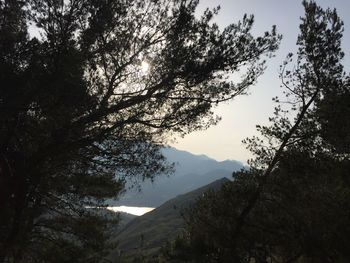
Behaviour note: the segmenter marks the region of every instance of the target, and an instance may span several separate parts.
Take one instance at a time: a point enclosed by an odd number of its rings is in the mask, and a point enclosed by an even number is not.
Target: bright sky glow
[[[150,64],[148,62],[144,61],[142,61],[141,65],[141,69],[143,73],[147,73],[148,72],[150,68]]]
[[[116,212],[123,212],[131,214],[138,216],[140,216],[153,210],[154,210],[154,208],[148,207],[134,207],[124,206],[121,206],[117,207],[107,207],[108,210]]]
[[[246,96],[236,97],[232,102],[220,105],[215,111],[218,115],[222,117],[222,121],[216,126],[214,126],[205,131],[196,132],[188,135],[183,138],[178,138],[176,143],[172,143],[171,146],[197,154],[205,154],[220,161],[228,159],[232,159],[246,162],[248,158],[252,157],[250,153],[241,142],[244,138],[256,135],[255,125],[260,124],[267,124],[268,117],[272,115],[275,106],[272,102],[272,97],[281,95],[280,80],[278,79],[279,67],[289,52],[294,52],[298,49],[295,45],[299,31],[300,17],[304,15],[304,11],[302,5],[302,1],[272,0],[201,0],[198,10],[198,14],[203,12],[206,7],[214,7],[220,5],[221,9],[215,21],[221,28],[241,19],[245,13],[255,15],[255,23],[253,29],[253,34],[257,36],[262,34],[266,31],[271,29],[272,25],[276,25],[278,33],[282,34],[283,38],[279,49],[275,54],[274,58],[268,60],[266,72],[259,79],[256,85],[252,86],[249,90],[250,95]],[[350,1],[346,0],[315,0],[322,8],[336,8],[341,19],[343,20],[345,29],[343,39],[343,47],[345,54],[344,66],[347,71],[350,72],[350,16],[347,14],[350,9]]]

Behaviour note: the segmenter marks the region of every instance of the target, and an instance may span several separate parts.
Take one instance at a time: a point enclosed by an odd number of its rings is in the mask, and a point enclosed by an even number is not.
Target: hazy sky
[[[254,34],[258,35],[265,31],[270,30],[273,24],[277,26],[277,31],[283,35],[283,39],[275,57],[269,60],[267,64],[268,67],[264,75],[260,77],[256,85],[252,86],[249,91],[250,95],[246,96],[236,97],[233,101],[220,106],[216,109],[216,113],[222,117],[222,121],[217,125],[212,127],[207,130],[190,134],[183,138],[179,138],[177,143],[172,145],[177,148],[199,154],[205,154],[217,160],[233,159],[245,162],[251,155],[240,141],[255,134],[255,124],[262,124],[266,123],[274,108],[271,98],[277,95],[281,94],[280,82],[278,78],[279,66],[289,52],[294,52],[297,48],[295,44],[299,30],[300,17],[303,16],[304,12],[301,0],[201,0],[198,12],[206,7],[221,6],[221,10],[215,21],[222,27],[238,20],[245,14],[254,14],[255,17]],[[319,0],[315,1],[324,8],[329,7],[337,9],[339,15],[344,22],[345,28],[343,40],[343,46],[345,53],[344,65],[349,72],[350,66],[350,19],[349,15],[350,5],[350,0]]]

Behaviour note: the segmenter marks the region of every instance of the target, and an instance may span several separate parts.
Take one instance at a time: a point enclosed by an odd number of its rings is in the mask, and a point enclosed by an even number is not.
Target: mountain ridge
[[[158,176],[153,182],[149,181],[141,182],[140,186],[141,190],[133,189],[128,190],[122,195],[118,201],[109,202],[109,205],[114,206],[119,206],[123,205],[128,206],[136,206],[157,207],[166,201],[179,195],[201,187],[223,177],[230,179],[232,178],[232,172],[245,168],[242,163],[238,161],[227,160],[223,161],[217,161],[205,155],[196,155],[182,150],[178,150],[172,147],[162,149],[162,152],[167,159],[169,163],[174,163],[175,173],[169,176]]]

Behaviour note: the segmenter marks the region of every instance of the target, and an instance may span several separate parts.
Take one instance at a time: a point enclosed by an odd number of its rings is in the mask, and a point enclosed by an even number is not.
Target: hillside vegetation
[[[176,197],[166,202],[154,210],[129,222],[117,235],[114,240],[118,242],[118,248],[108,257],[114,260],[120,257],[128,259],[145,256],[149,257],[159,252],[160,248],[165,246],[168,241],[172,241],[177,235],[181,234],[184,227],[184,222],[181,214],[187,210],[201,196],[208,191],[216,191],[221,188],[221,186],[230,181],[226,178],[222,178],[205,186],[185,194]]]

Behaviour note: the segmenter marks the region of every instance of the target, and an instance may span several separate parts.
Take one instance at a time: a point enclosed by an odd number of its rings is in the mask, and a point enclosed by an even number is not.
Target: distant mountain
[[[195,155],[185,151],[181,151],[174,148],[163,148],[163,153],[170,163],[175,163],[175,173],[169,176],[160,176],[156,178],[153,183],[149,181],[143,182],[141,185],[141,193],[135,189],[128,190],[117,202],[111,202],[110,205],[119,206],[117,205],[135,206],[156,207],[168,200],[180,194],[183,194],[190,191],[210,183],[220,178],[225,177],[231,179],[232,175],[232,172],[242,169],[243,165],[239,161],[228,160],[220,162],[208,157],[204,155]]]
[[[168,240],[176,237],[183,230],[183,220],[181,216],[182,211],[190,206],[200,196],[205,192],[209,190],[219,190],[223,184],[230,181],[226,178],[222,178],[210,184],[185,194],[176,197],[166,202],[154,210],[130,221],[117,235],[115,239],[118,244],[118,249],[114,251],[109,258],[114,260],[120,256],[131,257],[138,253],[143,253],[147,255],[153,254],[161,248]]]
[[[204,155],[197,155],[184,151],[176,149],[172,147],[164,148],[162,152],[169,162],[172,162],[176,164],[176,174],[180,175],[184,175],[189,173],[198,174],[203,174],[209,172],[213,170],[218,170],[222,169],[231,171],[239,169],[243,166],[241,162],[236,161],[232,160],[228,160],[220,162],[213,159]]]

